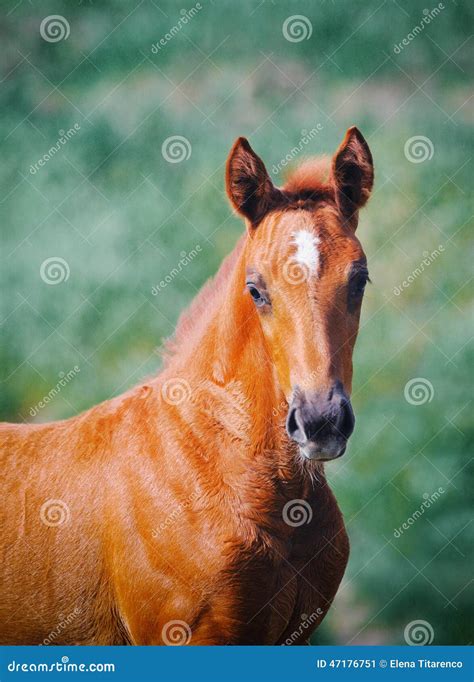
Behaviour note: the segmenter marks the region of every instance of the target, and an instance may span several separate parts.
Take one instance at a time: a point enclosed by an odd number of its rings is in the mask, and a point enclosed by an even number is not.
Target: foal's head
[[[371,192],[373,181],[372,157],[366,141],[356,128],[350,128],[328,167],[324,180],[324,161],[303,163],[282,189],[274,186],[261,159],[255,154],[246,139],[240,137],[233,146],[227,164],[227,191],[234,208],[246,218],[249,235],[246,251],[246,289],[255,306],[280,385],[288,401],[287,431],[290,438],[298,443],[303,454],[309,459],[328,460],[342,456],[354,427],[354,416],[349,397],[351,392],[353,348],[358,331],[361,305],[368,274],[365,254],[356,235],[359,208],[365,204]]]

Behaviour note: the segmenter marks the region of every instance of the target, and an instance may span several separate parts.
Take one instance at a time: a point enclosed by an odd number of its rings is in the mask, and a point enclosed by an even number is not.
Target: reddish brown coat
[[[318,169],[311,184],[307,165],[283,190],[275,189],[247,142],[239,139],[229,157],[227,184],[232,203],[247,219],[248,233],[180,322],[163,371],[154,379],[66,421],[37,425],[0,425],[2,459],[0,644],[40,644],[46,639],[55,644],[167,644],[173,627],[192,644],[260,644],[303,643],[322,620],[336,593],[348,560],[348,541],[340,511],[325,478],[322,465],[303,461],[284,430],[288,396],[295,375],[323,384],[336,372],[349,392],[352,376],[351,356],[359,318],[349,323],[336,304],[344,263],[364,254],[354,233],[358,208],[364,204],[372,185],[370,153],[359,132],[351,128],[334,161],[328,177],[324,182]],[[339,265],[321,278],[321,300],[310,315],[307,293],[280,279],[280,265],[291,256],[291,229],[303,219],[319,231],[322,262]],[[266,268],[279,313],[263,319],[244,288],[248,266]],[[303,525],[289,525],[285,508],[296,500],[312,510]],[[336,344],[316,342],[325,333],[339,336]],[[322,323],[317,335],[311,327],[316,316]],[[300,316],[295,325],[293,308]],[[301,624],[310,617],[310,628]]]

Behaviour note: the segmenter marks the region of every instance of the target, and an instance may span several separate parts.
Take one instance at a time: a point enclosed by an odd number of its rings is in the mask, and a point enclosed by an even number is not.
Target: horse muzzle
[[[342,456],[346,449],[347,442],[354,429],[355,419],[350,401],[340,382],[336,382],[329,390],[318,392],[307,392],[296,387],[289,408],[286,425],[287,432],[290,438],[299,445],[301,453],[310,460],[329,461]]]

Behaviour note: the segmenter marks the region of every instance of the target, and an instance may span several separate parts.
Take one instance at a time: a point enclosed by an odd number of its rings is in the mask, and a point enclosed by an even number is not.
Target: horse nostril
[[[349,400],[345,399],[341,404],[341,412],[340,423],[338,427],[341,432],[345,438],[349,438],[353,431],[355,423],[355,419],[351,404]]]
[[[298,429],[299,428],[296,421],[296,408],[291,408],[288,414],[286,427],[287,427],[288,436],[293,437],[294,434]]]
[[[302,425],[298,423],[298,408],[292,407],[294,408],[290,408],[287,419],[286,426],[287,432],[290,438],[296,441],[301,443],[305,441],[306,437]]]

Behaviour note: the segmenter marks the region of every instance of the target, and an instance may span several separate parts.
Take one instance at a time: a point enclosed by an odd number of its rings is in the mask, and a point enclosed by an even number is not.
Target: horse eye
[[[257,288],[253,285],[252,284],[248,284],[247,286],[250,294],[252,297],[257,306],[261,306],[265,304],[265,300],[261,295]]]
[[[353,277],[350,283],[349,295],[352,300],[359,299],[363,296],[366,285],[369,277],[365,273],[361,273]]]
[[[364,291],[366,286],[367,280],[365,276],[361,276],[356,279],[356,280],[354,284],[354,291],[358,294],[362,294]]]

